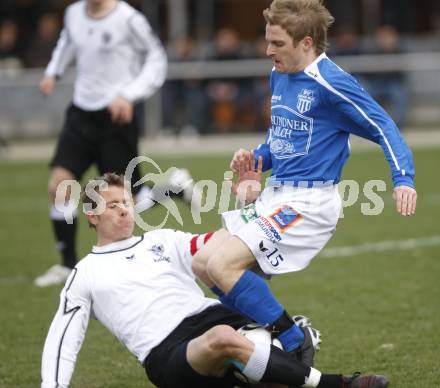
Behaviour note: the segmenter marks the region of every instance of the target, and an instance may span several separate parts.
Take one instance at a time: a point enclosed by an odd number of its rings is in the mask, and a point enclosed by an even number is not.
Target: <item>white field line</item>
[[[424,247],[436,246],[440,245],[440,235],[404,240],[393,240],[374,242],[351,246],[332,247],[323,250],[319,257],[326,258],[347,257],[366,253],[403,250],[409,250]]]
[[[377,252],[381,252],[393,250],[409,250],[413,249],[440,245],[440,235],[406,240],[395,240],[381,241],[373,243],[368,243],[359,245],[328,248],[321,252],[320,257],[323,258],[331,258],[352,256],[366,253]],[[5,286],[10,286],[27,283],[31,280],[27,277],[22,275],[10,277],[0,277],[0,287]]]

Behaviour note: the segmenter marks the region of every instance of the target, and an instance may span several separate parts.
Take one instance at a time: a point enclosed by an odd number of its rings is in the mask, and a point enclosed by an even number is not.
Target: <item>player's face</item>
[[[307,65],[307,55],[304,49],[303,41],[300,41],[295,47],[293,40],[284,28],[278,25],[274,25],[266,24],[266,40],[268,44],[266,54],[271,57],[276,71],[280,73],[294,73],[303,70]]]
[[[124,188],[110,185],[107,191],[101,191],[99,194],[105,202],[104,211],[99,215],[93,216],[94,223],[97,231],[98,239],[98,245],[102,245],[123,240],[131,237],[134,229],[134,210],[132,197]]]

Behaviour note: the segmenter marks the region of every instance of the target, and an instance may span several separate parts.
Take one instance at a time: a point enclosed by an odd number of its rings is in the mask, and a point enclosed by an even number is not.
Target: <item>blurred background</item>
[[[148,137],[180,137],[189,139],[210,134],[263,133],[268,125],[268,77],[272,64],[265,56],[264,23],[262,12],[271,1],[266,0],[132,0],[129,3],[144,13],[167,48],[170,64],[167,82],[161,90],[145,104],[143,134]],[[418,128],[436,129],[440,119],[440,2],[423,0],[326,0],[325,4],[337,20],[330,32],[330,49],[328,53],[335,62],[355,75],[364,86],[386,109],[403,130]],[[72,96],[73,68],[58,83],[54,96],[45,100],[39,95],[38,84],[62,28],[64,8],[73,1],[59,0],[1,0],[0,9],[0,155],[7,156],[7,144],[19,140],[45,140],[55,138],[61,128],[64,111]]]

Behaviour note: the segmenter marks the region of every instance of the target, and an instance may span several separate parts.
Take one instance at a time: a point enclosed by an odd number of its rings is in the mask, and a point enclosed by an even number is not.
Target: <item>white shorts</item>
[[[288,186],[266,188],[256,202],[241,209],[226,212],[222,214],[223,226],[232,234],[238,237],[250,248],[263,272],[267,275],[272,275],[303,270],[326,244],[334,233],[341,209],[341,200],[337,185],[316,188],[303,188]]]

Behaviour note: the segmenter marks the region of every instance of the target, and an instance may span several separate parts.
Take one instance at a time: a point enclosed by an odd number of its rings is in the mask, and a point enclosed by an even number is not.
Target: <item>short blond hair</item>
[[[278,25],[284,29],[293,40],[294,45],[297,45],[301,40],[307,36],[311,37],[314,43],[316,54],[319,55],[325,51],[328,47],[327,36],[327,31],[334,21],[334,18],[323,4],[323,0],[274,0],[269,7],[262,12],[267,24],[272,25]]]

